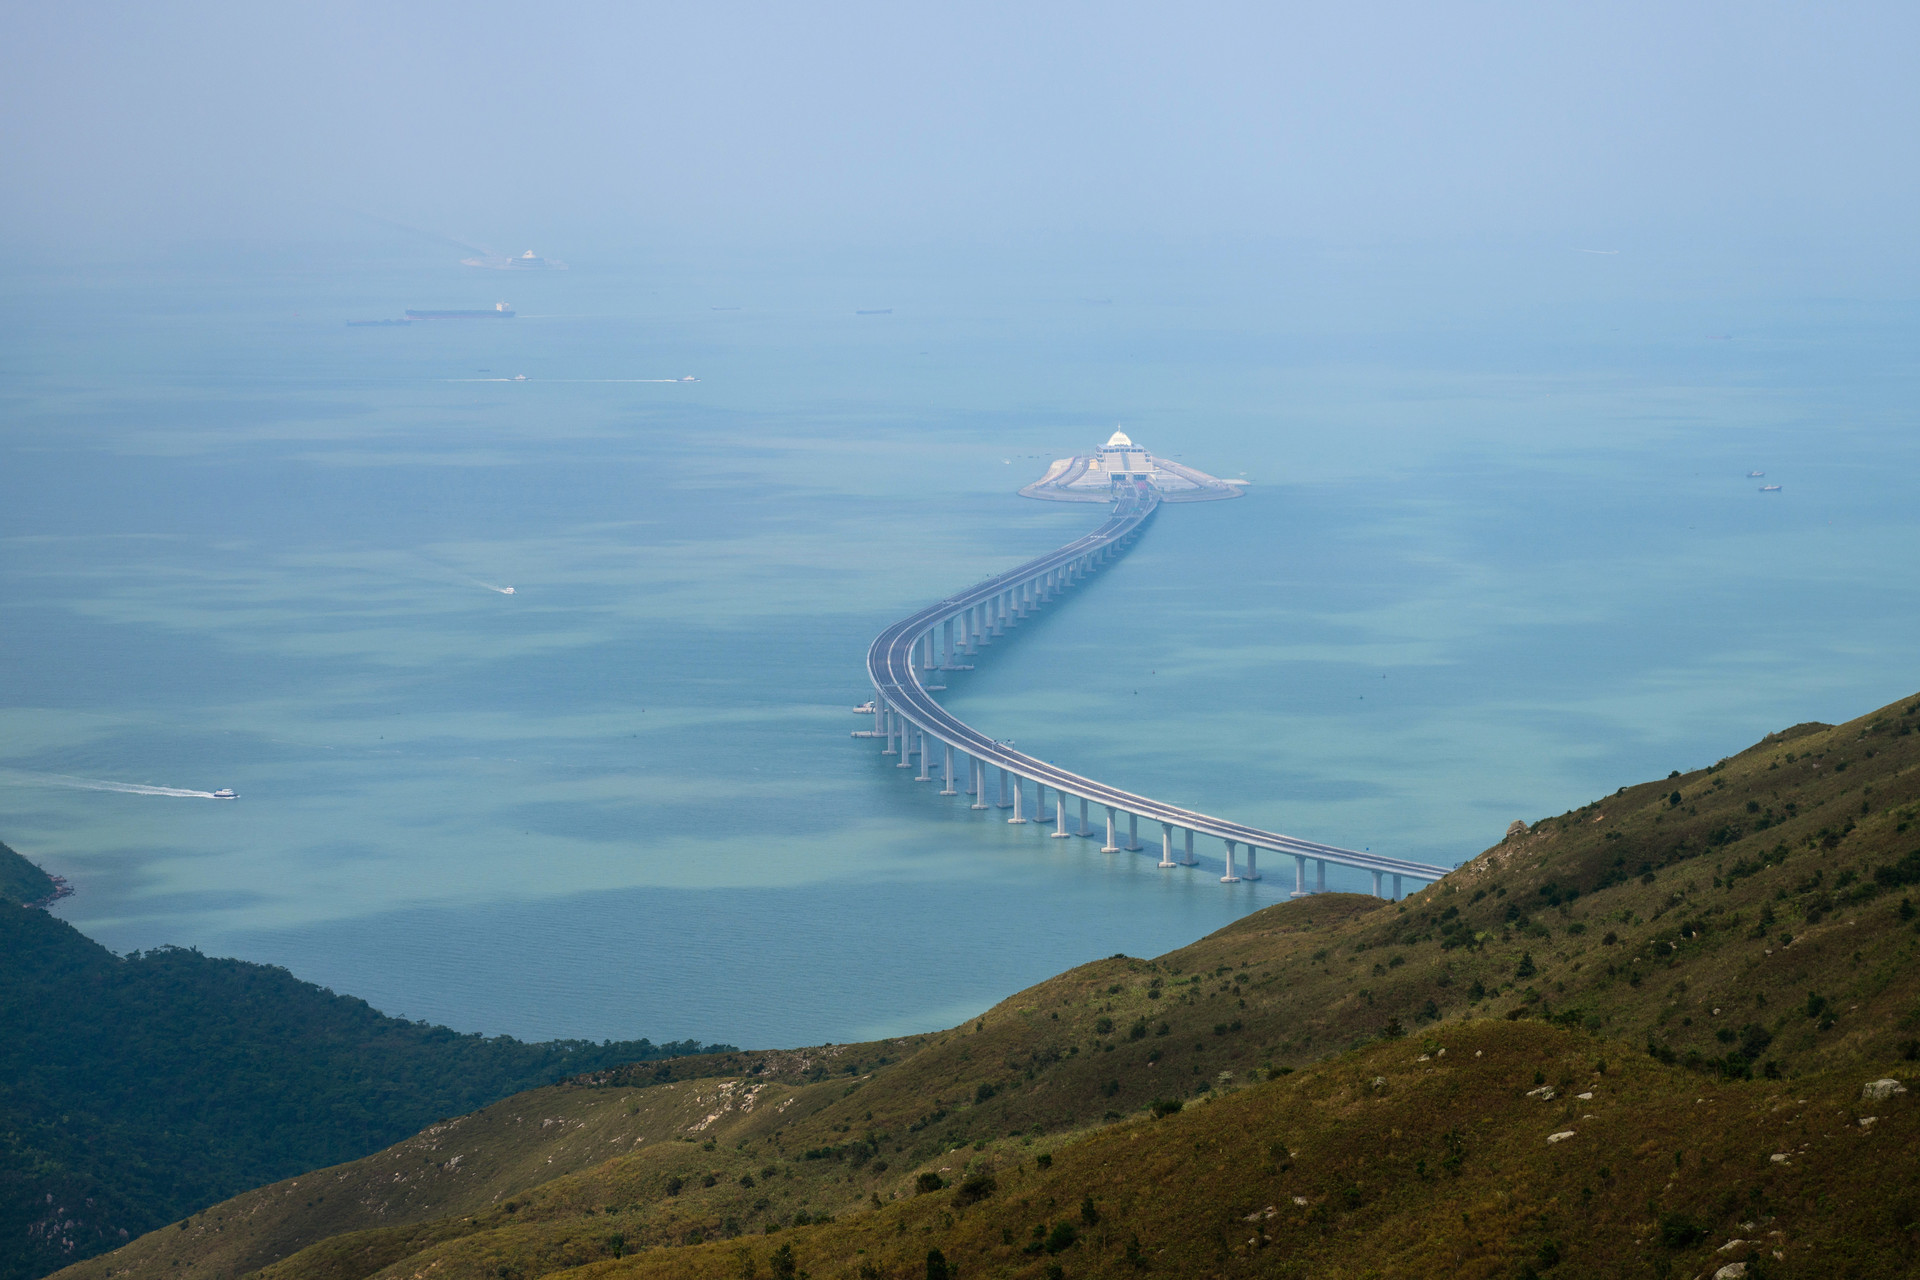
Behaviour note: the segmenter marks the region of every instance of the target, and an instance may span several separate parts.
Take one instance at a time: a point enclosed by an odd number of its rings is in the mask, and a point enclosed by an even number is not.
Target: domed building
[[[1242,481],[1226,481],[1165,458],[1157,458],[1133,441],[1124,431],[1118,430],[1092,453],[1055,460],[1040,479],[1019,490],[1020,495],[1043,500],[1110,503],[1116,483],[1144,478],[1159,491],[1164,502],[1185,502],[1220,500],[1241,496]]]

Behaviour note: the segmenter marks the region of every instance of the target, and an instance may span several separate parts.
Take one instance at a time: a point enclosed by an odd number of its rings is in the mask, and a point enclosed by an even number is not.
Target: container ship
[[[490,318],[512,318],[517,313],[504,302],[499,302],[491,309],[461,310],[420,310],[408,309],[405,314],[408,320],[479,319]]]

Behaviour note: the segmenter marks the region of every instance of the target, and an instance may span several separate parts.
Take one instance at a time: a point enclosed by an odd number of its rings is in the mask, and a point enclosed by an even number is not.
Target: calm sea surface
[[[1914,308],[1677,283],[1628,259],[1542,254],[1498,263],[1270,260],[1250,269],[924,262],[593,265],[539,277],[468,271],[436,250],[41,271],[8,278],[0,369],[0,838],[76,883],[60,914],[117,951],[174,943],[273,963],[397,1013],[488,1033],[814,1043],[947,1025],[1075,962],[1173,948],[1286,895],[1292,864],[1222,887],[1217,846],[1179,872],[971,812],[851,738],[869,638],[909,609],[1089,530],[1099,509],[1020,500],[1013,490],[1120,425],[1151,450],[1250,484],[1244,501],[1166,509],[1128,558],[990,653],[947,696],[959,714],[1023,749],[1132,789],[1308,837],[1452,865],[1496,841],[1509,821],[1560,812],[1627,783],[1709,763],[1791,722],[1849,717],[1920,688],[1920,518]],[[359,329],[345,321],[505,299],[518,319]],[[239,803],[88,788],[98,782],[243,793]]]

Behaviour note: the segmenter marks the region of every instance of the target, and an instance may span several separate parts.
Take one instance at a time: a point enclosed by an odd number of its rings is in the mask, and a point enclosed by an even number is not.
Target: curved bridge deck
[[[1025,803],[1027,783],[1037,787],[1034,814],[1044,819],[1046,790],[1056,792],[1054,836],[1096,834],[1085,827],[1088,804],[1106,809],[1106,851],[1138,850],[1138,821],[1162,824],[1162,866],[1194,865],[1193,836],[1217,838],[1226,844],[1226,882],[1237,882],[1236,848],[1245,848],[1247,878],[1259,878],[1257,852],[1266,850],[1295,857],[1295,895],[1308,893],[1306,863],[1316,862],[1316,890],[1323,891],[1327,863],[1372,872],[1375,895],[1381,895],[1383,877],[1392,877],[1392,897],[1398,897],[1402,878],[1433,882],[1448,873],[1446,868],[1341,848],[1255,828],[1118,789],[1027,756],[960,721],[937,702],[921,680],[924,671],[967,669],[960,661],[1124,551],[1154,517],[1161,499],[1149,483],[1123,491],[1106,522],[1082,538],[921,610],[886,629],[870,646],[866,664],[876,692],[874,737],[886,739],[885,755],[900,755],[900,768],[919,758],[918,780],[933,781],[935,752],[943,749],[942,794],[954,795],[956,755],[965,769],[974,809],[1013,808],[1012,823],[1028,822]],[[989,800],[989,769],[1000,770],[998,803]],[[1080,801],[1078,829],[1069,829],[1067,801]],[[1118,844],[1117,820],[1127,815],[1127,844]],[[1174,832],[1182,832],[1182,858],[1174,850]]]

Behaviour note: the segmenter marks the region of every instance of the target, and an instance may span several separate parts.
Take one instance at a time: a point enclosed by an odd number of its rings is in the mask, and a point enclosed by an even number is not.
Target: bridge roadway
[[[910,767],[913,754],[920,756],[919,781],[932,780],[933,742],[944,747],[943,794],[953,795],[955,752],[966,762],[973,809],[1013,808],[1012,823],[1025,823],[1024,794],[1028,781],[1036,785],[1037,816],[1045,818],[1044,790],[1056,791],[1054,836],[1092,835],[1085,825],[1088,803],[1107,809],[1106,851],[1139,850],[1137,823],[1141,819],[1162,824],[1162,866],[1195,865],[1193,835],[1219,838],[1226,845],[1226,882],[1237,882],[1235,846],[1246,847],[1248,879],[1259,879],[1257,852],[1263,848],[1295,859],[1295,897],[1308,893],[1306,863],[1316,862],[1315,890],[1324,892],[1326,863],[1372,872],[1374,895],[1382,896],[1382,878],[1391,877],[1392,897],[1399,898],[1401,880],[1434,881],[1447,874],[1447,868],[1337,847],[1251,827],[1123,791],[1030,757],[968,726],[943,708],[922,681],[922,671],[971,669],[959,661],[1124,551],[1153,518],[1161,500],[1150,484],[1140,482],[1116,500],[1109,519],[1090,534],[928,607],[889,627],[871,644],[866,664],[876,692],[874,738],[886,738],[885,755],[900,755],[899,767]],[[1079,830],[1068,830],[1065,799],[1080,800]],[[988,769],[1001,770],[998,805],[988,801]],[[1128,814],[1128,844],[1118,845],[1115,823],[1118,814]],[[1184,832],[1184,860],[1175,861],[1174,831]]]

